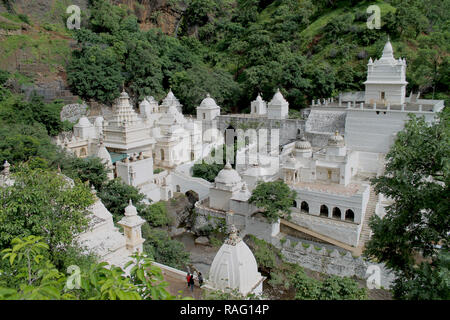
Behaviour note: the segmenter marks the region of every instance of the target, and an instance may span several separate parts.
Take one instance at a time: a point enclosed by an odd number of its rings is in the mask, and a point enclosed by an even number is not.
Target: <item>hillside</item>
[[[64,91],[69,84],[75,101],[78,97],[108,104],[118,95],[123,82],[137,101],[149,93],[160,100],[170,87],[185,106],[185,112],[191,113],[208,91],[226,111],[245,111],[258,92],[262,92],[265,99],[270,99],[275,89],[279,86],[294,110],[305,107],[310,100],[335,95],[341,91],[361,90],[366,76],[366,65],[369,57],[378,57],[389,33],[397,57],[405,57],[408,63],[407,75],[408,91],[421,91],[424,96],[448,100],[449,41],[448,16],[450,1],[383,0],[371,1],[343,0],[274,0],[114,0],[43,1],[5,0],[0,4],[0,28],[11,34],[1,36],[0,68],[12,72],[21,86],[34,84],[34,88],[57,88]],[[64,27],[67,16],[65,9],[70,3],[80,6],[82,13],[82,32],[69,31]],[[84,78],[87,74],[94,72],[95,68],[85,63],[94,56],[117,70],[106,73],[104,79]],[[377,4],[381,10],[381,30],[369,30],[366,26],[368,5]],[[109,49],[101,51],[85,46],[87,42]],[[149,63],[146,67],[135,66],[136,61]],[[137,23],[140,28],[134,29],[133,23]]]

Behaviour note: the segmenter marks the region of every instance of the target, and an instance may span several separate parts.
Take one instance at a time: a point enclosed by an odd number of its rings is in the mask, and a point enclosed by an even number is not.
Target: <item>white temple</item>
[[[216,290],[237,290],[241,295],[246,296],[252,293],[258,295],[262,293],[264,277],[258,272],[258,268],[256,260],[250,249],[241,238],[237,235],[237,230],[232,224],[229,236],[219,250],[216,255],[212,263],[206,288]]]
[[[95,119],[81,118],[75,127],[72,136],[60,136],[55,142],[80,157],[99,156],[112,171],[112,175],[137,188],[151,201],[168,200],[177,192],[194,191],[200,200],[195,204],[198,227],[209,222],[208,217],[224,219],[228,225],[235,225],[242,235],[253,234],[270,242],[280,234],[280,230],[290,228],[308,237],[358,253],[370,236],[369,219],[374,213],[382,217],[390,199],[375,194],[368,179],[383,173],[385,156],[396,137],[396,133],[402,129],[410,113],[425,117],[426,121],[434,121],[436,114],[444,108],[444,101],[420,99],[415,93],[406,98],[406,61],[402,58],[395,59],[392,44],[387,41],[380,59],[369,60],[365,92],[343,93],[337,97],[316,100],[303,113],[304,119],[289,119],[289,104],[278,89],[268,104],[259,94],[251,103],[249,114],[221,114],[221,110],[209,93],[197,108],[196,118],[184,116],[180,103],[171,90],[160,105],[153,97],[146,97],[139,105],[139,113],[135,112],[127,94],[123,92],[115,104],[112,115],[104,115]],[[269,153],[256,155],[257,163],[246,161],[237,163],[234,170],[228,162],[212,183],[192,176],[192,166],[210,155],[211,149],[220,149],[224,141],[223,133],[229,128],[254,128],[267,128],[270,132],[268,139]],[[260,210],[248,203],[252,191],[259,181],[284,180],[298,195],[292,206],[292,219],[269,223],[261,214]],[[239,147],[237,158],[245,157],[251,153],[250,144]],[[226,247],[221,251],[230,253],[237,248]],[[246,129],[247,136],[251,138],[250,129]],[[272,147],[273,141],[280,144]]]

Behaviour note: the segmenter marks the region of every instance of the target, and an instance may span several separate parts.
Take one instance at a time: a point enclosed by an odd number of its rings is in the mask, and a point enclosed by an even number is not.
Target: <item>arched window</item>
[[[345,220],[354,222],[354,212],[350,209],[348,209],[345,213]]]
[[[309,206],[307,202],[303,201],[301,204],[301,210],[305,212],[305,213],[309,213]]]
[[[171,198],[172,197],[172,193],[169,189],[168,194],[168,198]]]
[[[333,208],[332,214],[333,218],[337,219],[341,219],[341,210],[339,208],[335,207],[336,208]]]
[[[320,216],[323,216],[328,217],[328,211],[329,211],[327,206],[326,205],[322,205],[320,208]]]
[[[176,192],[181,192],[181,189],[179,185],[177,185],[176,188]]]
[[[195,156],[194,152],[191,152],[191,161],[195,160]]]
[[[87,152],[86,148],[81,148],[80,155],[80,157],[87,156]]]
[[[160,151],[161,157],[161,161],[164,161],[165,157],[164,156],[164,151],[162,148]]]
[[[297,202],[294,200],[292,204],[292,207],[297,208]]]

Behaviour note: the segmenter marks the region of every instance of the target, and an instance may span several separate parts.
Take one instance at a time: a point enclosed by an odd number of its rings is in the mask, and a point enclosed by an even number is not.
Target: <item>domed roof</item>
[[[345,144],[344,138],[340,135],[338,131],[336,131],[335,134],[330,136],[328,140],[328,145],[331,146],[344,146]]]
[[[241,182],[241,178],[237,171],[232,168],[229,162],[228,161],[224,168],[218,174],[215,179],[215,182],[227,184],[235,184]]]
[[[148,102],[151,105],[157,105],[158,103],[154,97],[152,96],[147,96],[144,100]]]
[[[99,127],[103,126],[103,124],[104,118],[101,116],[97,116],[99,117],[96,117],[94,124],[95,126]]]
[[[79,120],[77,124],[77,126],[82,127],[88,127],[92,125],[86,116],[82,116]]]
[[[201,108],[210,108],[208,109],[216,108],[218,107],[214,99],[210,97],[210,94],[208,93],[206,98],[202,100],[201,104],[200,105]]]
[[[99,148],[97,152],[97,157],[101,159],[102,161],[103,162],[109,165],[113,164],[112,163],[112,159],[110,154],[107,150],[102,141],[101,140]]]
[[[162,103],[162,105],[167,106],[173,105],[178,106],[180,106],[179,100],[176,98],[171,89],[167,95],[164,99]]]
[[[262,102],[263,100],[259,92],[258,95],[256,99],[256,101]]]
[[[392,45],[389,39],[388,40],[385,45],[383,51],[382,56],[380,60],[394,60],[393,49]]]
[[[295,147],[296,149],[307,150],[311,149],[311,145],[309,141],[308,142],[304,136],[301,139],[295,143]]]
[[[238,236],[236,228],[232,224],[230,234],[228,238],[218,251],[212,263],[210,270],[209,283],[215,288],[223,290],[227,288],[236,289],[242,294],[246,295],[254,290],[260,283],[264,279],[258,271],[258,268],[256,260],[252,252],[242,239]]]
[[[146,106],[150,107],[150,104],[148,100],[146,99],[144,99],[141,103],[140,101],[139,107],[148,107]]]
[[[120,99],[129,99],[129,97],[128,93],[124,90],[123,90],[120,96]]]
[[[129,204],[125,209],[125,216],[136,216],[137,214],[137,210],[135,206],[133,205],[131,199],[129,200]]]
[[[288,102],[286,101],[281,93],[279,88],[278,87],[277,91],[270,102],[270,104],[277,104],[275,105],[284,104]]]

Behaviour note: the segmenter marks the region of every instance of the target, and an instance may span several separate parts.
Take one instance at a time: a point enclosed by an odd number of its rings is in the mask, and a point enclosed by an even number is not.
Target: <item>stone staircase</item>
[[[363,223],[362,228],[360,235],[359,244],[357,248],[357,253],[361,254],[364,248],[366,242],[370,240],[371,232],[371,230],[369,226],[369,221],[370,219],[375,213],[376,206],[378,197],[373,188],[373,186],[370,186],[370,194]]]

